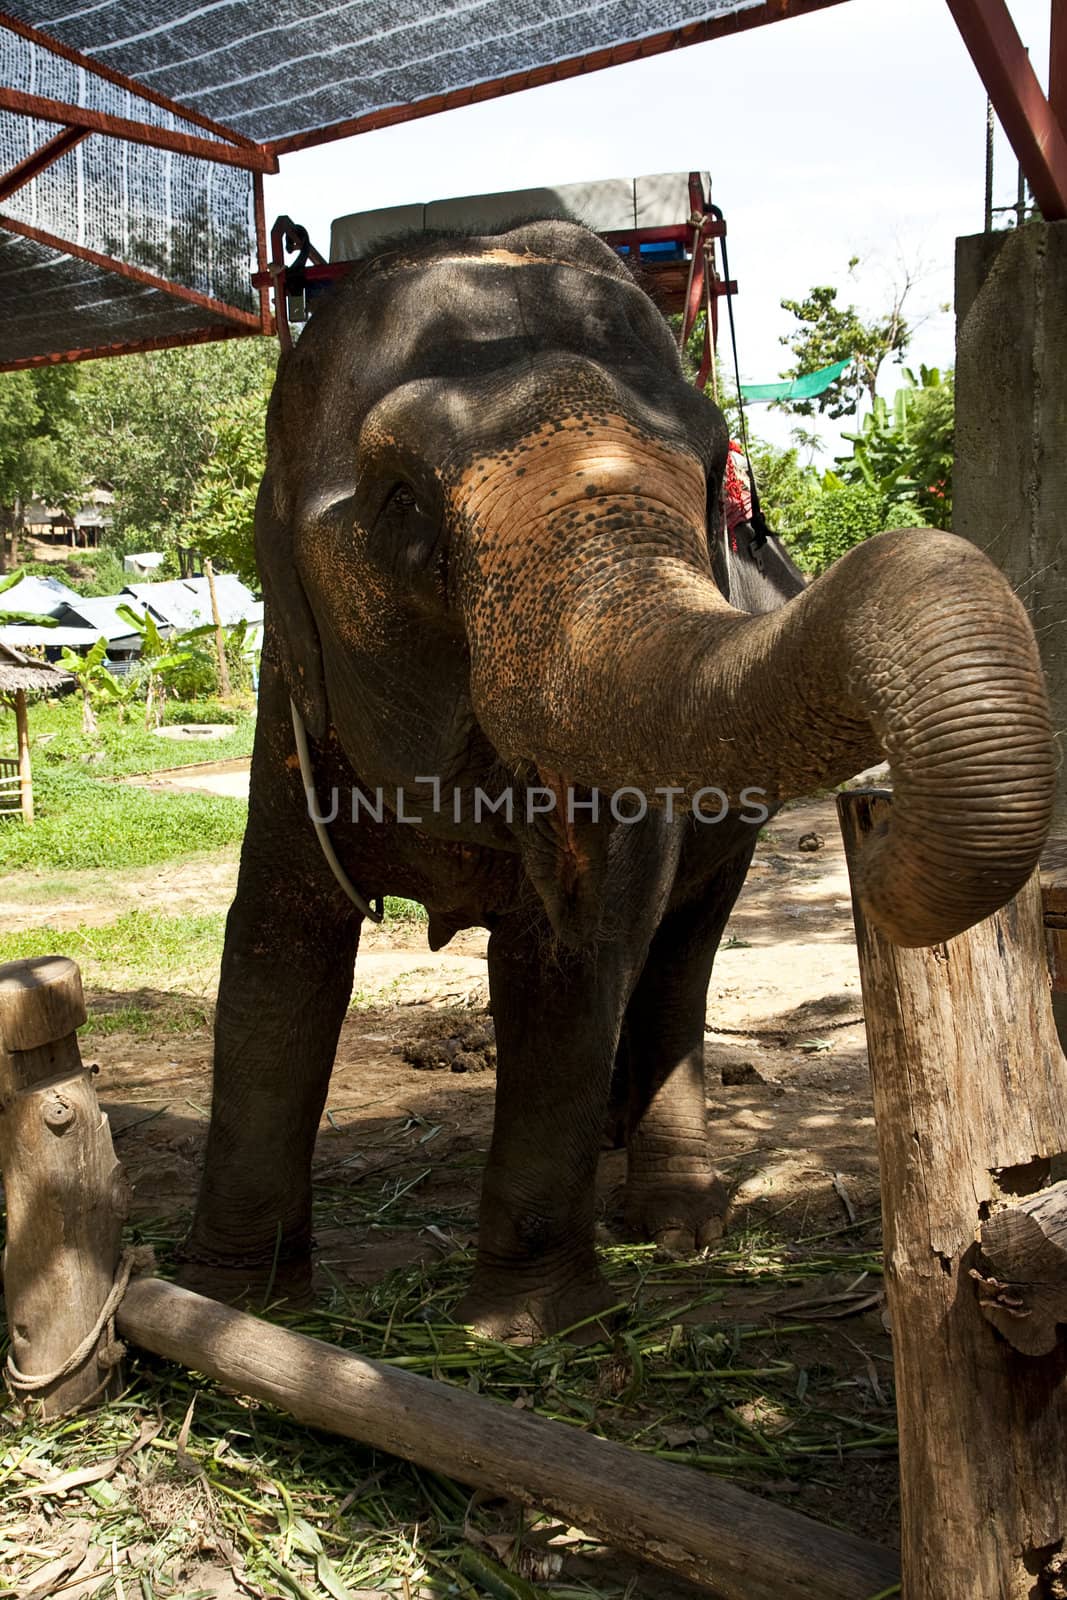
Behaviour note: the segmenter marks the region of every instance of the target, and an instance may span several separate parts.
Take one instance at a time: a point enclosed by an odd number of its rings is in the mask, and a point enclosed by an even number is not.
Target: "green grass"
[[[62,1500],[36,1499],[49,1514],[48,1546],[63,1549],[67,1519],[90,1518],[92,1545],[102,1547],[127,1596],[199,1595],[194,1566],[183,1583],[182,1568],[199,1550],[273,1596],[342,1600],[366,1588],[407,1597],[458,1596],[464,1600],[643,1599],[649,1589],[611,1577],[595,1583],[552,1566],[547,1539],[568,1533],[558,1518],[478,1496],[443,1475],[297,1423],[271,1407],[224,1393],[206,1379],[147,1356],[135,1354],[127,1362],[127,1386],[119,1400],[85,1417],[45,1424],[11,1418],[0,1482],[11,1496],[75,1468],[102,1463],[105,1476]],[[637,1451],[776,1494],[802,1476],[837,1493],[824,1504],[845,1510],[858,1464],[880,1459],[891,1472],[897,1444],[889,1391],[878,1404],[858,1409],[834,1369],[793,1354],[789,1341],[811,1330],[800,1321],[770,1325],[691,1320],[714,1312],[728,1290],[811,1284],[830,1273],[881,1271],[876,1254],[799,1253],[754,1234],[708,1260],[666,1261],[651,1246],[611,1247],[600,1254],[623,1318],[614,1338],[582,1347],[559,1338],[523,1348],[473,1338],[447,1314],[473,1263],[462,1248],[431,1265],[400,1269],[369,1290],[335,1282],[320,1308],[299,1314],[273,1307],[271,1318],[316,1338],[621,1443]],[[27,1592],[45,1558],[27,1551],[10,1563],[12,1594]],[[166,1262],[178,1233],[170,1221],[135,1230]],[[159,1434],[117,1467],[114,1459],[153,1418],[163,1423]],[[379,1214],[393,1180],[366,1186],[367,1220]],[[596,1549],[572,1535],[560,1548],[572,1556]],[[9,1523],[25,1518],[27,1502],[12,1500]]]
[[[210,1024],[214,986],[222,955],[226,913],[219,911],[174,916],[152,911],[130,910],[103,924],[87,924],[61,929],[45,925],[0,934],[0,963],[63,954],[78,962],[91,1004],[87,1031],[102,1037],[121,1032],[147,1037],[157,1033],[180,1034],[201,1029]],[[386,921],[418,924],[426,913],[413,902],[388,897],[386,903]],[[383,994],[356,991],[351,1002],[356,1008],[383,1004]],[[151,988],[156,992],[149,1004],[138,996],[121,1004],[123,991]],[[105,997],[94,1003],[94,993]]]
[[[243,837],[248,807],[242,799],[193,792],[158,794],[128,785],[101,783],[69,767],[63,772],[38,768],[35,778],[36,825],[28,829],[16,818],[0,822],[0,871],[143,867],[167,861],[195,852],[209,851],[236,844]]]
[[[37,702],[30,707],[29,721],[35,781],[57,771],[75,770],[97,778],[130,776],[202,762],[241,759],[251,754],[255,720],[250,710],[211,701],[166,703],[165,723],[202,722],[229,724],[228,731],[217,739],[185,742],[161,738],[143,727],[143,706],[130,706],[125,722],[120,722],[115,708],[106,708],[98,714],[98,737],[86,738],[82,732],[80,695],[72,694],[59,699]],[[15,754],[14,713],[5,706],[0,712],[0,754]]]
[[[62,954],[78,961],[90,1008],[85,1031],[102,1038],[119,1032],[144,1037],[195,1033],[210,1025],[214,987],[221,958],[225,921],[224,912],[170,916],[148,911],[128,911],[104,925],[87,925],[61,930],[47,926],[0,934],[0,963]],[[138,990],[152,990],[147,997]]]
[[[193,969],[216,963],[221,952],[225,918],[223,912],[172,916],[143,911],[129,911],[103,925],[86,925],[60,931],[49,927],[38,927],[0,935],[0,962],[29,959],[53,953],[61,940],[63,953],[80,963],[88,981],[120,970],[137,976],[162,977],[179,969]]]

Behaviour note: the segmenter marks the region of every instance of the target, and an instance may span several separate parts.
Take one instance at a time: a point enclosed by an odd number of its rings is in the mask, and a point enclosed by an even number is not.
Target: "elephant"
[[[614,1121],[627,1145],[624,1222],[631,1235],[683,1252],[711,1246],[722,1235],[728,1196],[708,1150],[703,1052],[706,993],[717,946],[753,854],[759,823],[781,805],[888,758],[895,790],[891,824],[866,845],[856,884],[868,916],[901,945],[947,941],[1006,902],[1032,874],[1049,824],[1055,770],[1048,707],[1031,625],[999,571],[965,538],[930,529],[887,532],[862,544],[807,584],[774,538],[760,555],[721,547],[721,483],[729,436],[720,410],[686,381],[671,330],[626,262],[579,223],[543,217],[482,236],[432,235],[386,240],[335,289],[282,360],[269,409],[267,462],[254,529],[267,613],[247,829],[226,933],[217,1010],[213,1103],[201,1186],[185,1251],[184,1280],[230,1298],[266,1279],[294,1294],[310,1283],[312,1156],[364,919],[384,893],[421,902],[434,950],[466,926],[488,929],[488,974],[499,1061],[494,1128],[482,1185],[476,1262],[456,1319],[494,1337],[542,1338],[599,1316],[611,1299],[596,1262],[594,1179],[605,1126]]]

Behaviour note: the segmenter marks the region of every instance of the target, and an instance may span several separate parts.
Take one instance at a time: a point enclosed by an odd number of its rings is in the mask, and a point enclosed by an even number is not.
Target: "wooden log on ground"
[[[723,1600],[869,1600],[895,1584],[898,1568],[895,1556],[867,1541],[825,1526],[699,1472],[668,1464],[583,1432],[300,1335],[155,1278],[132,1282],[118,1312],[117,1329],[130,1342],[194,1369],[239,1392],[279,1406],[306,1424],[344,1435],[476,1486],[552,1511],[590,1535],[711,1588]]]
[[[1067,1547],[1067,1338],[1040,1357],[1022,1356],[985,1319],[971,1271],[979,1266],[976,1234],[1018,1200],[1036,1194],[1048,1180],[1051,1159],[1067,1151],[1067,1064],[1059,1047],[1051,1010],[1037,875],[1007,907],[960,937],[928,949],[895,948],[854,904],[881,1165],[887,1292],[892,1319],[901,1459],[903,1594],[910,1600],[1050,1600],[1060,1593],[1057,1564]],[[839,796],[839,814],[851,871],[868,837],[886,827],[892,810],[888,794],[866,791]]]
[[[126,1213],[126,1186],[114,1154],[108,1122],[100,1110],[90,1077],[82,1064],[75,1031],[86,1016],[78,967],[63,957],[47,957],[0,966],[0,1168],[3,1172],[7,1214],[4,1284],[14,1374],[8,1373],[17,1397],[50,1417],[117,1390],[121,1375],[109,1359],[107,1330],[103,1328],[77,1369],[38,1388],[19,1384],[18,1373],[31,1380],[58,1371],[92,1332],[111,1291],[119,1258],[122,1223]]]

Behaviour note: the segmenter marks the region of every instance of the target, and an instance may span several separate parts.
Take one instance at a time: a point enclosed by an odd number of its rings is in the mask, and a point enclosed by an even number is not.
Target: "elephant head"
[[[890,761],[896,801],[889,830],[869,844],[858,887],[870,915],[900,944],[928,944],[953,936],[1006,901],[1033,871],[1048,827],[1055,769],[1048,711],[1032,630],[1022,607],[994,566],[966,540],[928,529],[887,533],[858,547],[780,608],[753,615],[730,604],[715,581],[709,537],[717,527],[727,433],[719,410],[685,383],[668,329],[623,262],[597,238],[575,224],[542,220],[493,237],[422,239],[385,248],[354,270],[283,361],[269,419],[270,456],[256,530],[271,633],[292,693],[314,737],[332,727],[362,783],[411,787],[422,774],[468,786],[499,773],[605,791],[631,785],[659,801],[715,785],[733,798],[756,787],[774,804],[838,782],[884,756]],[[594,847],[560,822],[555,873],[533,874],[552,915],[596,865]],[[520,830],[499,827],[504,847],[534,850]],[[798,587],[775,553],[779,596]]]

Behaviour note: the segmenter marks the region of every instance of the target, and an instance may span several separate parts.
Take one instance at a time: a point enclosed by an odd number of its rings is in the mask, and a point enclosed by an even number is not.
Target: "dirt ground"
[[[723,942],[709,989],[706,1052],[709,1120],[717,1160],[734,1189],[732,1237],[774,1237],[802,1250],[877,1251],[879,1236],[878,1168],[847,873],[832,798],[792,806],[763,830],[754,865]],[[315,1155],[317,1274],[366,1285],[415,1262],[431,1262],[475,1237],[479,1178],[491,1131],[494,1086],[491,1020],[487,1018],[486,934],[467,931],[436,955],[427,950],[424,924],[367,927]],[[171,1034],[85,1033],[82,1054],[100,1063],[98,1087],[134,1192],[134,1220],[183,1226],[194,1196],[210,1104],[210,1032],[206,1026]],[[890,1346],[877,1276],[842,1270],[806,1283],[728,1286],[703,1319],[775,1329],[800,1315],[805,1328],[788,1355],[830,1375],[842,1410],[855,1406],[893,1428]],[[174,913],[225,909],[236,879],[235,855],[134,874],[88,874],[35,889],[33,878],[0,879],[0,915],[8,927],[102,923],[135,906]],[[797,1508],[891,1544],[895,1534],[895,1462],[891,1446],[848,1459],[784,1490]],[[612,1151],[602,1157],[599,1188],[600,1240],[611,1242],[625,1157]],[[107,1010],[124,997],[89,993]],[[168,999],[141,989],[139,1006]]]
[[[863,1218],[878,1212],[877,1165],[847,875],[831,799],[794,807],[764,831],[751,872],[722,944],[709,992],[707,1043],[709,1117],[718,1158],[737,1185],[736,1202],[746,1212],[782,1217],[802,1232],[848,1223],[848,1203]],[[492,1124],[492,1071],[421,1070],[404,1059],[403,1048],[442,1031],[447,1039],[487,1006],[486,934],[468,930],[435,955],[428,950],[420,923],[365,928],[357,965],[353,1005],[344,1026],[317,1155],[320,1167],[362,1166],[357,1146],[370,1133],[408,1115],[440,1127],[432,1154],[485,1150]],[[210,1093],[210,1037],[205,1029],[173,1038],[85,1037],[85,1049],[101,1062],[100,1091],[110,1103],[142,1208],[187,1204],[193,1189]],[[0,881],[0,913],[6,924],[66,926],[109,919],[132,907],[189,912],[225,908],[236,878],[236,858],[166,868],[131,876],[80,874],[76,892],[35,904],[23,891],[16,902],[11,878]],[[383,1240],[352,1239],[319,1239],[333,1267],[373,1275]],[[606,1190],[618,1179],[619,1157],[606,1156],[603,1177]],[[813,833],[823,842],[815,852],[798,850],[799,839]],[[425,1250],[425,1242],[404,1238],[406,1250]]]

